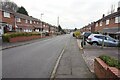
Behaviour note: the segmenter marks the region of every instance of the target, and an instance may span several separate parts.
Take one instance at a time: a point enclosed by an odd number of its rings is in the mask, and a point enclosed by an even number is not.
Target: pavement
[[[86,62],[88,67],[89,67],[90,71],[94,73],[94,60],[95,58],[100,56],[101,55],[107,55],[117,59],[120,59],[119,56],[120,56],[119,49],[116,47],[107,47],[101,48],[101,46],[93,46],[86,43],[86,44],[82,50],[80,43],[81,43],[81,40],[80,39],[76,40],[78,41],[78,45],[79,44],[82,51],[83,52],[82,55],[85,61]]]
[[[66,45],[66,47],[64,51],[63,55],[61,59],[58,67],[57,70],[55,77],[55,80],[58,79],[62,78],[63,79],[72,79],[70,78],[75,79],[88,78],[92,79],[95,78],[95,75],[91,72],[90,71],[84,60],[82,56],[82,52],[83,54],[82,50],[79,49],[78,44],[76,40],[76,38],[73,38],[72,35]]]

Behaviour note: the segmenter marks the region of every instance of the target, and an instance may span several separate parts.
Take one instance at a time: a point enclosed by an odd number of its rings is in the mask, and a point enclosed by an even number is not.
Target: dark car
[[[89,32],[83,32],[82,35],[82,37],[83,35],[85,42],[88,37],[89,36],[93,33]]]

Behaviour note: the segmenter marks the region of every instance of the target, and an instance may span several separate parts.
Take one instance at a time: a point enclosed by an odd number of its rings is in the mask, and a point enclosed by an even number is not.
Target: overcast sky
[[[79,29],[79,28],[83,27],[88,24],[101,18],[103,14],[106,14],[107,15],[108,10],[112,9],[111,8],[111,5],[114,4],[116,8],[119,5],[117,5],[120,0],[10,0],[14,2],[19,6],[24,6],[28,12],[29,15],[39,19],[41,18],[41,13],[45,14],[42,16],[42,20],[53,25],[57,25],[57,18],[59,15],[59,22],[62,28],[70,28],[74,29],[75,27]]]

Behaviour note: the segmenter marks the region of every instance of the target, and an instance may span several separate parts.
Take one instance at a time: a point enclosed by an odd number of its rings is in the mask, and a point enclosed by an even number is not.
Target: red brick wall
[[[102,80],[102,78],[116,78],[120,78],[120,74],[119,76],[120,70],[116,69],[118,68],[108,66],[107,64],[103,62],[100,58],[96,58],[94,62],[94,71],[97,77]],[[113,80],[115,79],[111,79]]]
[[[103,26],[100,26],[100,22],[96,22],[98,23],[98,26],[95,26],[95,31],[102,31],[103,30]]]
[[[95,22],[94,24],[91,28],[91,32],[95,32]]]

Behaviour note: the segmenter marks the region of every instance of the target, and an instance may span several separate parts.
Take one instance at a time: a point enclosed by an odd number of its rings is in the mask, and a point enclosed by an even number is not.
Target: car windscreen
[[[87,37],[92,33],[85,33],[84,36]]]

